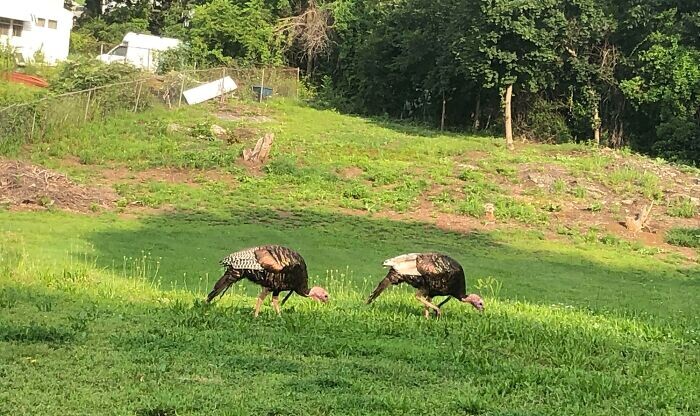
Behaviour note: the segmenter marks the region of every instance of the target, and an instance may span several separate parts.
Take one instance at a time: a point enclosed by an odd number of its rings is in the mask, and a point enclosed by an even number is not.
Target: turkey
[[[431,309],[439,316],[441,307],[453,297],[465,303],[469,303],[482,313],[484,309],[483,300],[476,294],[466,294],[466,284],[464,272],[460,264],[449,256],[437,253],[410,253],[386,260],[383,265],[390,268],[389,272],[376,288],[367,300],[367,304],[372,303],[388,286],[403,283],[407,283],[417,289],[416,297],[424,306],[424,317],[429,318]],[[449,296],[443,302],[436,306],[431,300],[436,296]]]
[[[294,293],[325,303],[329,300],[329,295],[326,290],[320,287],[308,288],[308,277],[306,264],[302,256],[289,248],[277,245],[267,245],[242,250],[230,254],[220,262],[227,269],[222,277],[217,281],[207,298],[207,304],[218,296],[222,296],[234,283],[242,279],[247,279],[263,287],[254,307],[254,317],[258,316],[261,306],[268,294],[272,291],[272,305],[279,316],[280,312],[278,297],[281,291],[289,291],[282,304]]]

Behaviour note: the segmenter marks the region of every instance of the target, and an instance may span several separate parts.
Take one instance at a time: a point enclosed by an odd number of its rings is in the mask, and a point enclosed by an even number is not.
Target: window
[[[121,56],[125,57],[127,52],[127,47],[125,46],[120,46],[116,48],[111,52],[110,51],[110,55],[117,56]]]
[[[48,28],[51,29],[57,29],[57,21],[55,20],[49,20],[48,23]]]
[[[0,35],[10,36],[10,32],[11,24],[9,19],[0,19]]]
[[[39,27],[45,27],[46,25],[46,19],[42,18],[37,18],[36,21],[36,26]]]
[[[23,32],[23,22],[21,21],[15,21],[17,20],[13,21],[12,30],[13,34],[12,35],[16,37],[21,37]]]

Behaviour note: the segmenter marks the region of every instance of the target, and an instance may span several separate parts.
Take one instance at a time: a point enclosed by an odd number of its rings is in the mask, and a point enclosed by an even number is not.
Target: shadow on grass
[[[431,251],[445,252],[459,260],[465,269],[470,291],[477,291],[484,295],[541,304],[561,304],[594,309],[621,310],[634,313],[685,314],[697,313],[696,300],[700,278],[697,268],[683,273],[672,266],[630,254],[621,261],[610,262],[608,249],[584,250],[575,247],[553,250],[551,243],[531,237],[505,234],[472,233],[466,234],[446,231],[425,223],[412,223],[307,210],[287,212],[251,208],[231,211],[227,216],[199,213],[172,213],[143,218],[137,229],[110,228],[87,236],[96,249],[98,266],[111,268],[128,276],[147,268],[137,262],[151,263],[145,278],[160,281],[163,288],[179,287],[205,294],[222,273],[218,261],[230,252],[247,247],[270,243],[288,245],[299,251],[306,258],[312,284],[341,283],[365,296],[387,272],[380,266],[384,259],[406,252]],[[478,285],[492,276],[503,285],[501,290]],[[510,245],[509,239],[528,238],[528,250]],[[256,294],[259,288],[243,283],[247,294]]]

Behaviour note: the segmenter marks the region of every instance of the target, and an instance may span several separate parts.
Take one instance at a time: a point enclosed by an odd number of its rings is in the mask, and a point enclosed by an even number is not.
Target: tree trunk
[[[505,134],[506,144],[508,149],[513,150],[514,148],[513,140],[512,121],[512,113],[511,109],[513,84],[511,84],[506,87],[504,103],[505,107],[504,113],[505,115],[504,119],[505,125]]]
[[[446,105],[446,101],[445,96],[443,91],[442,110],[440,127],[440,130],[443,131],[444,129],[445,119]]]
[[[597,147],[600,145],[601,127],[601,120],[599,115],[599,111],[598,104],[597,102],[594,111],[593,127],[594,129],[594,141]]]
[[[307,57],[307,63],[306,76],[309,78],[311,78],[312,73],[313,69],[313,56],[309,55]]]
[[[480,101],[480,91],[477,97],[477,99],[476,106],[474,114],[473,123],[473,128],[475,131],[479,130],[480,124],[480,116],[481,110]]]

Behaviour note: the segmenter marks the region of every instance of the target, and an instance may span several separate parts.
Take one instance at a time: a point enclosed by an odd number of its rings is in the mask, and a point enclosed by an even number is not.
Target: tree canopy
[[[326,103],[351,112],[412,119],[436,124],[443,119],[447,128],[503,130],[504,101],[512,90],[514,134],[534,140],[557,142],[594,140],[602,145],[625,146],[673,160],[700,164],[700,2],[677,0],[399,0],[160,0],[118,0],[103,13],[98,3],[88,0],[77,33],[108,42],[118,42],[125,31],[131,30],[178,37],[188,42],[186,53],[201,65],[235,62],[246,64],[287,64],[301,67]]]

